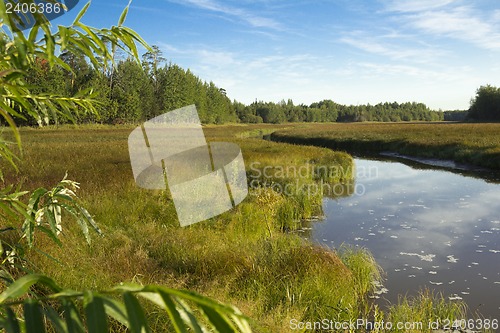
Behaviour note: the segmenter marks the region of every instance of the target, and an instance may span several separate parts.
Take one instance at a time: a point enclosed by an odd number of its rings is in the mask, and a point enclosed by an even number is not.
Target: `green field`
[[[133,281],[145,284],[157,284],[193,290],[237,306],[253,320],[253,328],[258,332],[288,332],[290,320],[315,321],[325,318],[341,321],[369,318],[401,319],[411,315],[413,320],[429,320],[438,313],[440,318],[458,318],[464,311],[461,303],[450,304],[428,295],[414,300],[403,299],[402,304],[383,313],[369,301],[368,297],[375,289],[373,282],[382,280],[382,273],[369,252],[363,249],[355,250],[347,246],[340,249],[329,249],[315,245],[295,232],[301,220],[321,214],[322,193],[309,193],[308,187],[320,181],[330,184],[343,184],[348,190],[352,177],[352,156],[327,149],[264,141],[257,136],[278,130],[296,133],[320,133],[317,128],[298,124],[277,126],[257,125],[206,126],[205,131],[208,141],[233,141],[242,148],[248,176],[259,184],[240,205],[230,211],[210,220],[184,228],[179,227],[173,203],[167,191],[142,190],[133,181],[127,145],[127,138],[133,126],[89,126],[34,129],[22,129],[24,159],[19,164],[19,174],[5,169],[6,183],[21,183],[24,190],[53,186],[68,172],[68,178],[81,182],[81,188],[78,194],[103,231],[104,237],[93,234],[91,246],[87,245],[77,226],[65,224],[62,235],[62,247],[39,234],[35,242],[39,250],[28,254],[34,270],[54,278],[62,286],[79,290],[85,288],[104,289],[121,282]],[[148,315],[156,332],[168,331],[168,323],[152,310]],[[291,177],[275,172],[307,165],[312,172]],[[314,167],[321,165],[337,166],[345,172],[327,175]],[[272,189],[275,184],[294,186],[291,194],[284,194]],[[267,177],[257,176],[265,167],[273,171]],[[15,232],[5,232],[2,238],[16,237]],[[123,331],[117,323],[114,331]],[[353,131],[354,125],[346,125]]]
[[[361,153],[374,154],[384,151],[388,151],[418,157],[446,159],[494,169],[500,169],[500,123],[354,123],[336,124],[317,124],[281,131],[273,134],[273,139],[280,141],[291,142],[327,147],[338,150]]]

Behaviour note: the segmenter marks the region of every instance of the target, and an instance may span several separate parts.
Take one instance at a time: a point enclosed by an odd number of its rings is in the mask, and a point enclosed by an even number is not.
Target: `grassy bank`
[[[80,197],[104,232],[104,237],[94,236],[90,247],[86,244],[77,227],[70,224],[64,225],[61,248],[40,234],[35,243],[42,252],[33,251],[29,256],[36,270],[52,277],[65,287],[79,289],[104,289],[121,282],[131,281],[190,289],[235,305],[254,320],[253,327],[258,332],[290,332],[290,320],[315,322],[325,318],[337,322],[346,322],[360,318],[375,320],[393,320],[410,317],[415,309],[414,320],[426,320],[446,313],[451,320],[463,316],[462,303],[447,303],[438,298],[428,296],[413,301],[403,298],[400,305],[380,312],[366,298],[376,288],[372,281],[381,281],[381,271],[368,251],[347,247],[334,250],[319,246],[293,232],[299,227],[301,219],[321,214],[322,195],[330,195],[327,185],[319,188],[317,184],[342,186],[346,190],[339,195],[348,195],[352,176],[352,159],[349,155],[325,149],[264,141],[256,137],[277,130],[287,130],[290,126],[234,125],[230,126],[209,126],[204,129],[209,141],[232,141],[241,146],[251,187],[249,197],[234,209],[210,220],[184,228],[179,227],[173,202],[166,191],[152,191],[138,188],[133,181],[126,140],[133,127],[70,127],[39,129],[22,129],[25,159],[20,164],[20,173],[6,174],[6,183],[22,182],[24,190],[56,184],[67,172],[70,178],[81,182]],[[168,331],[168,323],[157,319],[155,311],[149,315],[156,332]],[[49,258],[46,254],[56,258],[57,262]]]
[[[244,126],[227,126],[205,128],[208,140],[236,142],[241,146],[250,178],[256,181],[247,199],[233,210],[211,220],[185,228],[179,228],[173,203],[166,191],[150,191],[137,188],[133,180],[126,141],[132,127],[71,127],[22,130],[24,156],[19,173],[6,174],[6,183],[22,183],[25,190],[57,183],[65,174],[81,183],[80,197],[104,232],[104,238],[94,235],[92,244],[87,246],[77,227],[65,226],[63,230],[63,247],[58,247],[40,234],[35,243],[45,253],[57,259],[57,263],[41,252],[33,251],[29,256],[37,270],[52,277],[65,287],[103,289],[120,282],[134,281],[191,289],[233,304],[255,320],[254,326],[257,331],[287,332],[290,319],[313,320],[318,318],[357,319],[366,307],[366,297],[373,288],[371,281],[380,279],[380,270],[367,251],[343,251],[338,253],[315,245],[291,232],[298,227],[300,219],[321,214],[321,192],[309,192],[310,186],[320,180],[326,183],[346,182],[353,176],[349,174],[352,160],[349,155],[318,148],[302,147],[268,142],[251,137],[261,129]],[[342,165],[346,172],[331,175],[315,169],[316,165]],[[303,165],[306,171],[296,179],[279,171],[292,170]],[[290,193],[279,192],[279,185],[293,184]],[[158,320],[155,331],[166,331],[165,323]]]
[[[372,154],[384,151],[396,152],[401,154],[419,157],[447,159],[493,169],[500,169],[500,124],[474,123],[351,123],[347,124],[317,124],[291,130],[280,131],[273,134],[273,140],[327,147],[337,150]]]

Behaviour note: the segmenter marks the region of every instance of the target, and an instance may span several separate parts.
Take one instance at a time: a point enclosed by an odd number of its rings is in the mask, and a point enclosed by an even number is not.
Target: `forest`
[[[219,87],[213,82],[205,82],[191,72],[165,60],[161,51],[156,45],[151,50],[143,55],[141,64],[125,58],[118,59],[115,66],[102,66],[102,70],[97,70],[89,64],[83,55],[77,55],[67,52],[63,53],[59,56],[73,71],[68,71],[59,67],[50,68],[45,60],[39,60],[29,71],[27,80],[29,84],[37,88],[36,92],[50,94],[56,92],[68,96],[74,96],[91,90],[93,98],[98,102],[98,115],[88,114],[75,120],[79,123],[104,123],[109,124],[136,123],[186,105],[195,104],[202,122],[206,124],[219,124],[231,122],[254,123],[317,122],[348,122],[371,121],[393,122],[402,121],[435,121],[444,120],[444,113],[431,110],[423,103],[410,102],[402,103],[397,102],[361,105],[342,105],[328,99],[307,105],[303,104],[295,105],[291,99],[283,100],[279,103],[259,101],[246,105],[235,100],[231,101],[224,88]],[[42,120],[27,117],[21,125],[34,125]],[[58,117],[58,123],[63,123],[69,120]]]

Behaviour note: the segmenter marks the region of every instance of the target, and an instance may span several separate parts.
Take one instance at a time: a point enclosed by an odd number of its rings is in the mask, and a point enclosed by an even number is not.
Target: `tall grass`
[[[308,193],[306,189],[320,179],[330,182],[344,181],[352,176],[347,173],[341,176],[314,173],[314,166],[344,164],[347,168],[353,160],[349,155],[318,148],[310,148],[269,142],[238,133],[260,133],[260,126],[229,126],[204,128],[209,141],[233,141],[241,146],[247,167],[253,162],[260,162],[249,174],[267,166],[275,168],[306,166],[312,171],[296,178],[275,176],[261,177],[259,185],[251,189],[248,198],[234,209],[210,220],[185,228],[179,228],[174,205],[167,191],[148,191],[136,187],[131,171],[126,139],[132,127],[68,127],[41,129],[22,128],[24,154],[19,173],[11,172],[5,175],[7,183],[22,182],[25,190],[57,183],[67,171],[69,178],[81,182],[80,197],[103,231],[104,237],[94,236],[91,246],[86,245],[79,232],[71,227],[63,229],[62,247],[54,247],[53,243],[41,236],[35,240],[40,252],[32,252],[29,257],[41,272],[54,278],[65,287],[79,289],[86,288],[103,289],[121,282],[133,281],[150,284],[161,284],[173,287],[188,288],[236,305],[255,320],[256,331],[287,332],[289,319],[314,320],[324,318],[354,319],[361,315],[360,305],[369,291],[361,285],[364,280],[360,275],[379,270],[369,259],[364,270],[351,270],[334,252],[319,247],[289,231],[297,229],[301,219],[321,214],[321,193]],[[270,189],[268,182],[282,186],[288,183],[295,184],[290,194]],[[157,322],[155,332],[168,330],[164,322]],[[352,252],[351,258],[368,256],[363,252]],[[266,132],[271,127],[261,125]]]
[[[409,297],[400,297],[398,304],[393,305],[388,311],[388,320],[394,323],[422,323],[422,330],[412,329],[395,329],[394,332],[432,332],[432,328],[435,329],[451,328],[452,323],[463,319],[467,320],[467,308],[463,302],[447,301],[441,294],[437,294],[427,289],[420,292],[417,296]]]
[[[259,332],[290,332],[289,320],[316,321],[325,318],[341,322],[374,316],[374,309],[367,297],[375,288],[374,281],[381,281],[381,270],[367,250],[346,247],[336,250],[321,247],[291,232],[300,227],[302,219],[321,214],[321,202],[324,192],[312,192],[311,187],[321,181],[330,184],[344,183],[347,194],[352,183],[352,159],[349,155],[325,149],[264,141],[252,134],[273,131],[271,125],[230,125],[226,126],[209,126],[204,129],[209,141],[232,141],[241,146],[249,177],[257,180],[248,197],[234,209],[207,221],[184,228],[179,228],[174,205],[167,191],[151,191],[138,188],[134,183],[127,148],[127,137],[133,127],[67,127],[43,129],[22,129],[25,159],[20,163],[20,173],[6,174],[6,182],[23,181],[23,188],[31,189],[56,183],[68,172],[70,178],[81,182],[80,197],[103,231],[104,237],[95,236],[89,247],[75,228],[63,229],[62,247],[54,247],[53,243],[40,236],[35,242],[42,252],[31,252],[30,258],[41,272],[55,278],[64,287],[103,289],[121,282],[134,281],[146,284],[158,284],[194,290],[222,301],[233,303],[254,320],[254,329]],[[405,298],[399,306],[379,315],[388,318],[411,316],[411,311],[419,312],[419,304]],[[292,170],[302,166],[309,171],[298,175],[280,175],[277,171],[288,168]],[[156,322],[153,331],[169,331],[166,322]],[[343,172],[329,173],[323,166],[335,166]],[[290,183],[290,194],[275,190]],[[265,166],[271,169],[269,178],[262,174]],[[435,314],[441,314],[441,307],[435,307]],[[281,125],[278,129],[289,127]]]

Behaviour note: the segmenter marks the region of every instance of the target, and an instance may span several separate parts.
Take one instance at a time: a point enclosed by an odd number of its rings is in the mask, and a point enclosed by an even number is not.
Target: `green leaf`
[[[106,47],[103,41],[93,32],[91,28],[79,22],[76,25],[86,32],[92,39],[93,42],[97,44],[102,52],[107,53],[106,51],[107,51]]]
[[[75,306],[72,302],[67,301],[65,305],[64,306],[65,315],[65,319],[68,331],[68,332],[75,333],[85,333],[85,330],[78,311]]]
[[[78,217],[76,220],[77,224],[78,223],[87,242],[89,244],[91,243],[91,239],[89,233],[88,227],[86,222],[84,218]]]
[[[68,332],[67,326],[65,322],[61,317],[58,312],[54,310],[55,309],[50,306],[45,306],[43,310],[45,316],[49,319],[53,326],[56,332],[60,333],[65,332],[63,333]]]
[[[241,332],[252,332],[252,330],[249,323],[249,319],[247,318],[242,318],[242,316],[231,315],[231,317],[238,327]]]
[[[43,320],[43,316],[41,310],[41,308],[37,302],[32,301],[24,302],[23,308],[25,321],[26,333],[45,333],[45,325]]]
[[[220,313],[212,307],[201,305],[200,307],[206,316],[213,327],[215,329],[219,332],[238,332],[234,326],[230,320],[224,315]]]
[[[164,308],[167,312],[176,331],[182,333],[187,332],[185,324],[181,317],[181,316],[171,296],[166,293],[162,290],[158,291],[163,300],[165,304]]]
[[[179,299],[177,300],[179,307],[179,312],[184,322],[186,322],[192,330],[196,333],[204,333],[209,331],[199,322],[199,321],[195,316],[189,306],[183,301]]]
[[[127,313],[129,320],[130,328],[133,333],[146,333],[150,331],[144,312],[139,302],[135,296],[129,292],[125,292],[123,296]]]
[[[133,292],[150,291],[154,292],[154,287],[151,287],[146,290],[147,286],[146,287],[139,285],[135,283],[120,283],[119,285],[112,288],[112,291],[117,292],[123,293],[128,292]]]
[[[176,331],[180,333],[186,332],[186,325],[182,319],[171,296],[161,290],[156,291],[158,292],[142,292],[138,293],[138,295],[154,303],[163,309],[166,310]]]
[[[125,8],[121,14],[118,22],[118,26],[121,26],[124,22],[128,13],[129,7],[131,2],[130,0],[128,4]]]
[[[48,222],[51,232],[55,235],[57,235],[57,224],[54,210],[53,207],[54,207],[51,203],[51,205],[44,207],[43,212],[44,210],[44,216],[47,218]]]
[[[47,189],[43,188],[39,188],[35,190],[30,197],[28,205],[29,211],[31,213],[38,210],[38,202],[39,204],[41,198],[47,193],[49,192]]]
[[[79,205],[80,210],[88,223],[91,225],[98,234],[103,235],[102,231],[101,230],[98,226],[97,224],[90,214],[84,207],[80,206]]]
[[[90,2],[88,2],[82,9],[78,14],[73,22],[73,25],[76,25],[87,11],[90,5]]]
[[[103,301],[101,297],[94,295],[90,291],[86,291],[84,295],[85,309],[87,321],[87,328],[89,333],[96,333],[107,332],[108,330],[106,314]]]
[[[18,145],[18,147],[21,147],[21,140],[19,132],[16,125],[14,121],[8,112],[12,108],[10,108],[6,105],[4,105],[2,109],[1,107],[0,110],[0,114],[8,124],[12,130]],[[3,109],[4,107],[7,111]]]
[[[20,333],[20,328],[18,320],[13,310],[9,307],[6,308],[7,316],[5,323],[5,329],[7,333]]]
[[[35,274],[29,274],[20,278],[15,281],[3,291],[0,295],[0,304],[4,303],[7,299],[15,299],[22,296],[28,292],[28,291],[34,284],[39,283],[43,284],[51,288],[54,292],[58,292],[62,289],[56,285],[54,281],[50,278],[43,275]]]
[[[46,35],[45,38],[45,42],[47,50],[46,55],[47,53],[47,59],[51,68],[54,64],[55,52],[55,41],[53,36],[51,35]]]
[[[15,210],[12,209],[12,208],[0,201],[0,211],[1,211],[13,219],[16,219],[17,217]]]
[[[103,296],[102,302],[103,301],[105,309],[107,314],[122,324],[127,327],[129,327],[129,324],[127,316],[126,309],[123,303],[117,301],[117,300],[108,297],[104,298]]]
[[[140,295],[146,295],[147,292],[158,293],[162,292],[168,295],[177,302],[177,309],[184,322],[188,323],[192,329],[197,332],[201,332],[205,330],[202,326],[200,326],[189,307],[183,300],[188,300],[203,308],[214,310],[205,316],[211,316],[209,319],[213,325],[229,325],[232,329],[236,331],[236,329],[233,324],[232,319],[238,328],[243,332],[252,332],[248,322],[250,320],[245,316],[235,307],[218,302],[216,300],[203,296],[191,291],[174,289],[158,286],[144,286]],[[162,306],[162,304],[158,302],[157,298],[149,296],[147,298],[159,305]],[[227,329],[225,326],[220,329]]]
[[[62,26],[58,26],[59,31],[60,41],[58,42],[60,45],[61,52],[63,52],[66,50],[71,33],[70,30],[66,27]]]
[[[36,228],[47,235],[51,240],[59,246],[61,247],[62,246],[62,242],[61,241],[53,231],[42,226],[37,226]]]
[[[26,206],[16,198],[14,198],[11,202],[10,200],[10,205],[14,208],[16,212],[20,214],[21,216],[25,218],[29,218],[29,216],[26,211]]]
[[[35,41],[39,30],[39,26],[38,25],[34,25],[30,30],[30,32],[28,37],[28,41],[32,43],[32,45]]]

